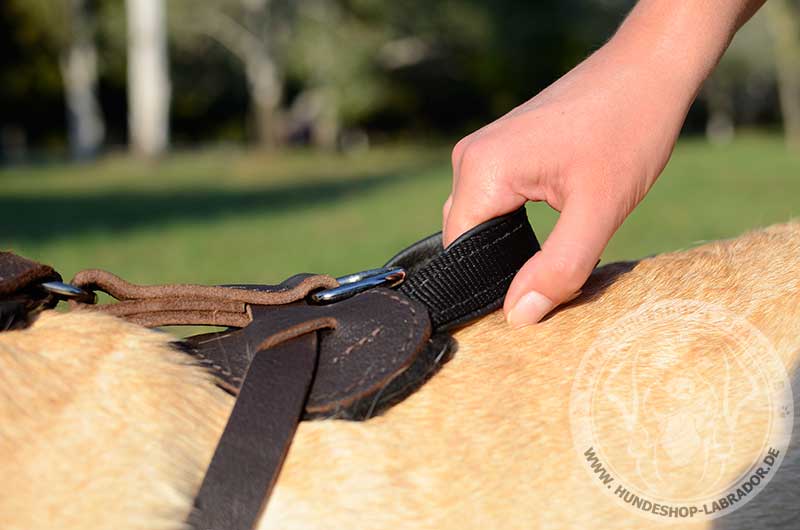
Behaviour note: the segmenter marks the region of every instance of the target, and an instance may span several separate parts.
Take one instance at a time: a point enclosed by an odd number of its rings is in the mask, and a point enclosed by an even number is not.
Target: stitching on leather
[[[409,300],[399,297],[391,291],[374,290],[367,293],[372,294],[376,294],[387,297],[398,302],[403,305],[408,309],[411,316],[412,323],[409,327],[409,332],[400,349],[401,354],[405,352],[411,344],[419,322],[417,312]],[[346,350],[350,353],[360,347],[367,343],[370,336],[375,336],[380,328],[376,328],[353,344]],[[347,392],[360,383],[358,380],[342,390],[325,397],[340,395]],[[358,398],[349,403],[348,406],[363,398]]]
[[[399,347],[399,354],[405,353],[412,344],[416,330],[419,325],[419,319],[418,312],[410,301],[390,291],[375,290],[368,293],[371,295],[379,295],[387,297],[406,307],[411,321],[407,335]],[[228,380],[236,382],[241,382],[244,377],[238,377],[211,358],[196,350],[192,355],[204,366],[212,368],[216,374],[222,374],[226,376]],[[344,351],[345,356],[364,346],[377,336],[384,326],[378,326],[350,344]],[[342,392],[348,392],[361,381],[358,381],[345,388]],[[339,395],[341,392],[334,392],[333,396]]]
[[[243,381],[244,378],[239,376],[234,375],[231,371],[226,369],[211,358],[199,351],[194,351],[190,354],[203,366],[212,369],[214,374],[218,375],[222,374],[227,377],[230,381],[239,382]]]
[[[209,357],[199,351],[195,351],[191,353],[195,358],[199,358],[199,362],[204,365],[215,369],[216,373],[221,373],[227,376],[231,376],[232,379],[241,379],[232,375],[232,372],[226,369]]]
[[[378,326],[370,333],[361,338],[360,340],[350,346],[344,351],[344,355],[348,355],[350,353],[356,348],[365,344],[369,340],[376,337],[381,330],[382,330],[384,326]],[[338,357],[331,362],[337,363]]]
[[[407,307],[412,316],[412,325],[410,326],[408,335],[406,338],[400,351],[405,352],[411,342],[418,323],[417,313],[409,301],[399,297],[391,292],[375,290],[377,291],[370,291],[371,294],[377,294],[388,297]],[[368,342],[370,337],[374,338],[382,327],[379,327],[374,329],[346,349],[346,353],[351,353]]]

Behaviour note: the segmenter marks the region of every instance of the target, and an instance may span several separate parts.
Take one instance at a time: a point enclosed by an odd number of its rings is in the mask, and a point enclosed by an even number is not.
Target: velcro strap
[[[490,220],[468,231],[443,250],[441,232],[420,241],[396,255],[385,265],[405,268],[408,276],[398,290],[410,298],[419,301],[428,308],[433,329],[439,331],[462,325],[499,308],[513,278],[525,262],[541,248],[528,220],[524,206],[510,214]]]

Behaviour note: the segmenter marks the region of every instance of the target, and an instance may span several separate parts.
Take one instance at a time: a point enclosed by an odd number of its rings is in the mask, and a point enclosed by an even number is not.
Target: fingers
[[[447,225],[447,221],[452,203],[452,195],[449,195],[443,206],[442,213],[442,225],[443,227]]]
[[[510,135],[512,139],[498,139],[487,133],[469,142],[459,142],[453,153],[453,191],[443,207],[443,242],[446,247],[465,232],[480,223],[515,210],[529,200],[545,200],[561,213],[558,223],[540,252],[526,263],[513,280],[505,300],[504,309],[509,323],[515,327],[536,323],[558,305],[573,298],[591,273],[607,243],[622,221],[626,208],[617,189],[607,179],[583,178],[577,173],[567,174],[558,164],[559,172],[548,165],[546,156],[531,157],[524,141],[522,146],[517,140],[526,136],[518,134]],[[548,145],[537,139],[537,145]]]
[[[453,192],[443,208],[443,242],[446,247],[462,234],[477,225],[492,218],[511,212],[525,203],[526,199],[509,188],[510,175],[502,167],[501,159],[493,149],[490,142],[476,141],[466,145],[461,141],[453,151]]]
[[[460,196],[454,196],[450,206],[447,219],[445,221],[443,232],[443,238],[444,246],[447,247],[461,235],[470,229],[485,221],[508,212],[496,210],[482,201],[482,197],[474,197],[472,193],[466,192],[462,192]]]
[[[554,229],[540,251],[525,264],[513,280],[506,297],[504,307],[507,320],[512,327],[520,327],[537,322],[558,305],[574,298],[590,274],[611,237],[620,224],[618,217],[612,213],[610,208],[598,208],[598,203],[588,200],[573,200],[566,204]]]

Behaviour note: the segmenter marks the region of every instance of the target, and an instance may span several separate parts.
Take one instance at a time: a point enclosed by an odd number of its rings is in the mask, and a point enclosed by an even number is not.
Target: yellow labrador
[[[458,352],[426,386],[383,415],[366,422],[318,421],[301,423],[273,495],[258,528],[303,529],[402,528],[580,528],[631,529],[670,526],[685,528],[797,528],[800,508],[800,462],[790,388],[800,356],[800,223],[791,223],[681,252],[599,268],[578,298],[539,325],[512,331],[498,312],[456,333]],[[0,333],[0,526],[4,529],[181,529],[232,404],[232,398],[216,387],[209,376],[168,344],[169,337],[107,316],[85,312],[46,312],[27,330]]]

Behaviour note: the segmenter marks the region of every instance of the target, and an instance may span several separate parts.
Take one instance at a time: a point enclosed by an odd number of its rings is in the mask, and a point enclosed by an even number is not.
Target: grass
[[[8,168],[0,171],[0,246],[56,266],[67,279],[80,268],[103,267],[135,282],[272,283],[300,271],[340,274],[380,265],[398,249],[440,228],[440,207],[450,188],[449,149],[445,146],[397,146],[349,156],[298,151],[269,155],[226,149],[178,153],[158,163],[149,164],[117,156],[93,164]],[[749,229],[783,221],[800,214],[800,157],[788,154],[778,136],[746,135],[725,146],[711,146],[699,139],[681,140],[666,171],[652,192],[613,239],[602,261],[634,258],[690,246],[704,240],[732,237]],[[544,240],[557,218],[545,205],[529,205],[529,216],[538,235]]]

